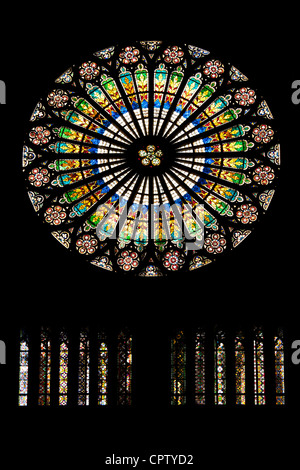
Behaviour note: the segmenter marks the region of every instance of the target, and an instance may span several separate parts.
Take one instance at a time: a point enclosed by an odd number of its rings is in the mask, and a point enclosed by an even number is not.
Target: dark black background
[[[227,326],[262,324],[287,327],[295,340],[300,338],[298,296],[299,260],[298,187],[299,152],[298,143],[300,107],[291,102],[291,82],[300,78],[298,45],[296,41],[297,24],[291,10],[272,11],[253,5],[246,7],[230,5],[226,15],[215,5],[171,5],[164,11],[160,5],[141,7],[96,4],[69,6],[73,14],[51,4],[40,10],[28,5],[22,10],[7,9],[8,27],[1,31],[1,80],[5,81],[7,89],[7,104],[1,107],[1,144],[2,217],[1,234],[2,310],[0,324],[0,336],[7,344],[7,364],[1,366],[1,409],[3,437],[16,445],[13,460],[42,458],[42,462],[76,461],[102,468],[106,455],[139,455],[145,459],[152,453],[194,453],[196,463],[214,461],[213,467],[225,460],[236,465],[257,462],[258,456],[275,461],[280,455],[289,460],[296,449],[299,408],[296,398],[299,393],[299,366],[289,365],[293,389],[290,402],[285,407],[240,409],[221,407],[205,409],[170,408],[168,398],[168,379],[162,371],[167,370],[169,337],[174,329],[180,327],[190,332],[195,325],[221,323]],[[125,279],[98,269],[72,256],[48,234],[36,216],[24,189],[21,167],[21,158],[24,130],[36,103],[50,84],[71,65],[90,53],[125,39],[168,39],[175,44],[177,39],[201,47],[224,57],[255,82],[279,123],[282,161],[280,184],[266,216],[256,231],[228,256],[216,264],[170,279]],[[17,378],[14,335],[22,325],[92,325],[97,323],[109,328],[113,325],[130,327],[138,339],[140,350],[136,360],[139,380],[136,391],[138,398],[133,408],[79,409],[21,409],[16,406]],[[290,344],[286,354],[291,355]],[[152,381],[147,379],[150,370]]]

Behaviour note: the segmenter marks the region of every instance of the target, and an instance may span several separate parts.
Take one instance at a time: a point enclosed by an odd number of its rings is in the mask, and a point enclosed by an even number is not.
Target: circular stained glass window
[[[23,147],[23,170],[29,197],[37,214],[59,242],[97,267],[110,271],[136,274],[140,276],[160,276],[183,271],[192,271],[214,262],[227,252],[237,247],[253,230],[268,208],[275,191],[280,162],[280,149],[271,109],[253,83],[233,65],[201,48],[184,44],[173,44],[163,41],[143,41],[115,45],[87,56],[83,62],[70,67],[58,77],[36,106],[30,119]]]

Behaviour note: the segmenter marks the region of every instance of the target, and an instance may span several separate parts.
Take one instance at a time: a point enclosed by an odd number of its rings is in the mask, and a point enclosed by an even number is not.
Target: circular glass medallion
[[[154,166],[158,166],[161,164],[161,160],[163,156],[163,152],[158,148],[157,148],[153,145],[148,145],[145,150],[141,150],[138,152],[142,165],[146,166],[150,165],[150,167]]]

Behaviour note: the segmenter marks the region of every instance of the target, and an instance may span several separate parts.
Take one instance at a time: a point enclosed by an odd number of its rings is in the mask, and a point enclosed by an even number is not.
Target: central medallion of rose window
[[[157,147],[153,145],[149,145],[145,148],[147,149],[142,149],[138,152],[139,158],[140,161],[143,166],[158,166],[161,164],[161,160],[163,156],[163,152]]]

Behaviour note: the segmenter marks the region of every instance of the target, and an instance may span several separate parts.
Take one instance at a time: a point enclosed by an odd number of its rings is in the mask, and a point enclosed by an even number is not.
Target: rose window
[[[99,269],[148,277],[172,276],[185,271],[193,271],[215,262],[243,242],[253,231],[268,209],[275,192],[280,169],[280,149],[277,130],[271,109],[253,82],[227,60],[194,45],[164,41],[132,41],[124,44],[116,44],[86,56],[80,63],[67,66],[36,104],[25,133],[22,166],[28,194],[36,213],[58,242]]]

